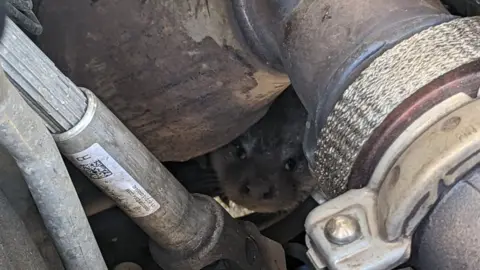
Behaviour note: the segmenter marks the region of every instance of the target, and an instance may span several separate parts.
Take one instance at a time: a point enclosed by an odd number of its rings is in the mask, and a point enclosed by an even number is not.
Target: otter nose
[[[273,199],[273,198],[275,194],[275,187],[272,185],[265,183],[253,183],[249,182],[251,183],[246,183],[241,189],[241,193],[245,195],[249,196],[258,200],[266,200]]]

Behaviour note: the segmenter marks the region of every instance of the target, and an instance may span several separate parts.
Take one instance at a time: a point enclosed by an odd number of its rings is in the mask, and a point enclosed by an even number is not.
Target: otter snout
[[[277,192],[277,188],[271,182],[260,179],[247,179],[244,183],[240,188],[239,192],[244,196],[250,197],[256,200],[270,200],[274,198]]]

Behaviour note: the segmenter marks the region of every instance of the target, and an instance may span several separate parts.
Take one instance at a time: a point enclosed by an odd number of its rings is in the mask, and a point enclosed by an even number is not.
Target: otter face
[[[275,102],[265,116],[245,133],[228,145],[214,152],[210,156],[213,167],[216,172],[223,191],[228,198],[238,204],[257,212],[274,212],[292,209],[308,197],[316,182],[310,174],[305,156],[302,149],[302,145],[306,113],[299,100],[293,99],[294,96],[282,94]]]

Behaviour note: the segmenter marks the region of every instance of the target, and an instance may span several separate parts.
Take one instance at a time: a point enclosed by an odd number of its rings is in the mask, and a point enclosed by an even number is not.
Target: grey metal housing
[[[471,270],[479,269],[480,261],[480,240],[478,236],[480,229],[480,168],[477,168],[465,175],[461,181],[449,190],[445,190],[443,186],[439,184],[439,192],[444,192],[443,197],[417,230],[415,238],[412,257],[415,269],[431,269],[454,270],[458,269]]]

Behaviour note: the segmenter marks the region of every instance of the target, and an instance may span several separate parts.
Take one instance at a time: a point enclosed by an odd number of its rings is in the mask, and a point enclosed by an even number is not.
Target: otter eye
[[[238,143],[234,144],[234,145],[236,149],[236,156],[240,159],[245,159],[246,157],[246,153],[245,149],[239,144]]]
[[[296,165],[297,165],[295,160],[290,158],[291,159],[289,159],[285,162],[284,167],[286,171],[293,171],[295,169]]]

